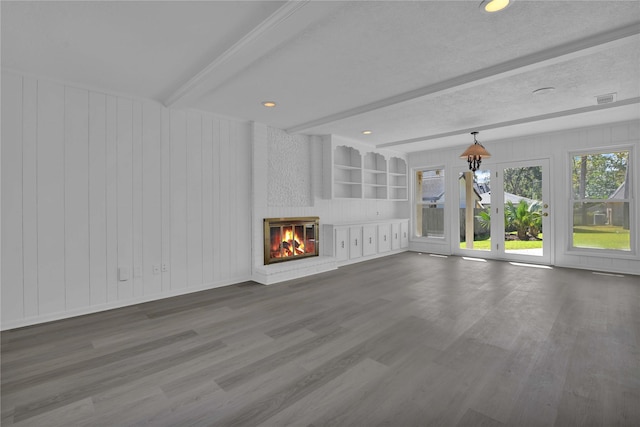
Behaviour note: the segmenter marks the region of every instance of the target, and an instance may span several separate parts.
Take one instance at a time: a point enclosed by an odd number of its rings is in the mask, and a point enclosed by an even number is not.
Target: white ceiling
[[[296,133],[341,135],[374,145],[409,152],[471,143],[470,131],[480,130],[482,142],[575,127],[640,118],[640,1],[515,1],[504,11],[492,14],[481,11],[478,1],[237,1],[43,2],[2,0],[2,67],[96,88],[158,100],[168,106],[192,108],[264,123]],[[596,95],[617,93],[616,103],[597,105]],[[537,88],[554,86],[556,90],[545,95],[531,94]],[[275,100],[279,106],[268,110],[260,105],[265,100]],[[373,129],[373,135],[361,135],[363,129]]]

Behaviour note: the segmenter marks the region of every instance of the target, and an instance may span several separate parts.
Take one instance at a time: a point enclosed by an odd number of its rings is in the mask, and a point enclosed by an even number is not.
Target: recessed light
[[[265,107],[271,108],[276,106],[276,103],[272,101],[265,101],[261,104]]]
[[[363,129],[362,134],[367,135],[369,135],[373,133],[371,130],[364,130]]]
[[[533,91],[532,94],[539,95],[547,94],[552,92],[556,90],[555,89],[554,87],[542,87],[544,88],[540,88]]]
[[[499,11],[504,9],[510,4],[510,0],[483,0],[480,5],[485,11],[491,13]]]

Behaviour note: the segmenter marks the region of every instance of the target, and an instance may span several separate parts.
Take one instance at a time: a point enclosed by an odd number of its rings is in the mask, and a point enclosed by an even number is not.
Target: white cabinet
[[[363,238],[363,234],[362,227],[350,227],[349,230],[350,241],[349,250],[349,258],[354,259],[359,258],[363,256],[363,243],[362,245]]]
[[[391,249],[391,224],[379,224],[378,227],[378,252],[380,253],[389,252]]]
[[[408,248],[409,244],[409,224],[408,220],[401,222],[401,231],[400,244],[400,248]]]
[[[377,239],[376,241],[377,233],[377,229],[376,225],[366,225],[362,227],[363,233],[363,256],[370,256],[376,254],[377,250]]]
[[[401,227],[400,223],[394,223],[390,226],[392,227],[391,234],[391,250],[395,250],[400,248]]]
[[[322,229],[323,240],[321,244],[323,255],[334,257],[339,265],[362,261],[406,250],[408,246],[408,219],[397,219],[372,222],[333,224],[323,224]]]
[[[345,261],[349,259],[349,228],[335,228],[335,258],[339,261]]]

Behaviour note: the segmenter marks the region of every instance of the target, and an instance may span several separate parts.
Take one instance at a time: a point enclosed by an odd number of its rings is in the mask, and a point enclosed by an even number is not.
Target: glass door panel
[[[504,250],[507,254],[520,254],[534,256],[543,256],[543,211],[542,178],[543,169],[541,165],[534,166],[514,167],[507,167],[502,170],[504,213],[504,232],[503,236]]]
[[[498,248],[507,259],[527,261],[541,263],[550,263],[551,231],[549,212],[549,195],[548,160],[538,160],[504,165],[499,168],[502,193],[501,204],[503,208],[502,225],[502,244]]]
[[[483,200],[489,197],[491,185],[491,171],[488,169],[475,171],[475,174],[471,171],[459,173],[458,177],[459,193],[459,216],[460,244],[459,248],[463,250],[486,251],[491,251],[491,232],[492,226],[488,209],[484,205]]]
[[[550,248],[553,236],[549,213],[550,190],[548,176],[549,172],[548,159],[496,164],[474,173],[467,171],[458,173],[459,199],[459,242],[454,249],[455,254],[505,259],[515,261],[549,264],[551,260]]]

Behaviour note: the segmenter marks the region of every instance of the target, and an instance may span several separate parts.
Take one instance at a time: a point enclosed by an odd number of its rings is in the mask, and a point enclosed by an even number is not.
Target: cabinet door
[[[338,261],[346,261],[349,257],[349,232],[348,228],[335,228],[335,240],[334,238],[335,245],[334,252],[336,257]]]
[[[362,244],[363,240],[362,235],[362,227],[351,227],[349,230],[350,245],[349,246],[349,258],[353,259],[361,257],[363,253]]]
[[[395,250],[400,248],[400,242],[401,230],[400,223],[393,223],[391,229],[391,250]]]
[[[366,256],[373,255],[377,253],[377,227],[374,225],[363,226],[363,255]]]
[[[401,248],[407,248],[409,245],[409,239],[408,235],[409,231],[409,226],[408,221],[405,221],[401,223],[401,234],[400,238]]]
[[[382,253],[383,252],[387,252],[391,250],[391,228],[390,224],[382,224],[378,226],[378,252]]]

